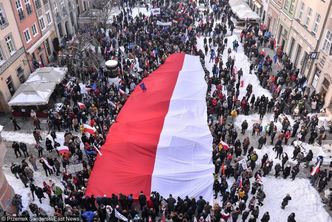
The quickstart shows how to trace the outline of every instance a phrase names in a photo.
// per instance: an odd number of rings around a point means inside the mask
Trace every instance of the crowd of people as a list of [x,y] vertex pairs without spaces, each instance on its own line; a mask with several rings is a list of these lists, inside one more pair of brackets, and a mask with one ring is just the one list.
[[[82,86],[79,75],[71,74],[57,89],[53,98],[63,98],[63,106],[58,109],[50,109],[48,116],[48,134],[44,137],[41,132],[40,121],[34,112],[30,112],[34,128],[33,134],[36,144],[33,152],[23,143],[13,142],[12,147],[17,159],[22,158],[21,162],[11,164],[11,171],[31,192],[33,200],[28,206],[23,206],[21,196],[16,194],[12,202],[17,209],[17,215],[47,217],[47,212],[35,203],[35,195],[40,203],[48,201],[54,210],[54,216],[78,217],[85,221],[117,221],[123,217],[131,221],[234,221],[264,222],[273,221],[268,212],[260,212],[260,207],[264,205],[265,194],[262,178],[268,175],[279,177],[295,179],[302,168],[310,168],[312,185],[323,191],[332,176],[331,172],[317,170],[323,162],[322,157],[318,157],[315,164],[312,151],[304,152],[300,144],[290,142],[295,146],[292,159],[298,163],[292,166],[289,162],[287,153],[282,148],[292,140],[321,144],[326,136],[326,128],[318,128],[318,115],[306,115],[319,111],[322,107],[322,99],[314,92],[311,97],[305,93],[305,79],[289,60],[280,47],[276,51],[276,58],[271,58],[261,50],[261,46],[276,48],[274,39],[264,27],[248,25],[241,31],[240,40],[229,43],[227,36],[232,35],[235,28],[234,18],[227,0],[208,0],[205,12],[200,11],[194,1],[152,1],[152,6],[161,8],[161,15],[147,16],[143,14],[133,17],[132,8],[136,1],[125,1],[120,2],[122,10],[119,15],[115,15],[110,29],[89,32],[99,40],[102,55],[105,60],[113,59],[118,61],[118,69],[110,71],[102,67],[89,70],[89,80]],[[208,121],[213,138],[212,157],[215,167],[213,191],[215,199],[221,202],[212,204],[200,197],[196,199],[191,197],[161,197],[157,191],[150,194],[140,193],[138,200],[133,200],[133,194],[97,197],[84,195],[90,173],[96,157],[105,141],[108,131],[130,94],[143,78],[163,64],[167,57],[175,51],[200,56],[208,87],[207,97]],[[246,87],[246,95],[239,99],[244,72],[234,68],[235,59],[232,55],[241,43],[251,62],[250,73],[257,76],[262,87],[268,89],[273,96],[255,96],[255,91],[250,83]],[[260,122],[249,126],[247,121],[243,121],[239,130],[233,122],[239,114],[247,115],[257,113],[264,119],[265,113],[274,113],[274,119],[265,126]],[[265,155],[259,159],[256,149],[260,149],[268,143],[274,146],[276,157]],[[36,184],[33,172],[40,171],[42,167],[46,176],[42,184]],[[82,164],[82,169],[75,173],[66,172],[70,164]],[[283,200],[279,200],[281,209],[285,209],[292,197],[288,194]],[[282,68],[277,74],[272,71],[272,62],[282,62]],[[109,81],[115,71],[121,80],[116,84]],[[287,222],[295,222],[296,213],[292,213],[287,217]],[[61,185],[46,177],[53,175],[61,180]],[[204,49],[198,48],[197,38],[203,38]],[[284,114],[291,114],[296,120],[293,125]],[[169,26],[158,25],[156,21],[173,23]],[[57,131],[66,131],[63,138],[59,138]],[[86,130],[86,125],[96,130],[92,133]],[[223,61],[224,50],[228,55],[227,61]],[[282,128],[278,129],[276,123],[281,120]],[[20,128],[13,118],[15,130]],[[280,159],[281,163],[274,164],[273,159]],[[258,148],[252,145],[258,138]],[[213,68],[209,70],[207,63],[212,63]],[[67,151],[63,152],[62,146],[68,147]]]

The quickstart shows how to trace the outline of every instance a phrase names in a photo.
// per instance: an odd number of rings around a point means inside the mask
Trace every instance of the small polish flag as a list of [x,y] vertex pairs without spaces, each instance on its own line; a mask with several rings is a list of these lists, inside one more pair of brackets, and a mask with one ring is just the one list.
[[229,148],[228,144],[222,141],[220,141],[219,145],[219,149],[221,152],[222,149],[226,150],[230,149]]
[[65,155],[70,154],[69,148],[66,146],[59,146],[61,147],[57,147],[57,151],[58,151],[60,155]]
[[90,126],[91,125],[85,124],[83,124],[83,132],[86,132],[90,134],[95,134],[96,130],[95,128]]
[[319,172],[320,168],[320,164],[318,164],[312,169],[311,174],[311,176],[313,176]]
[[78,102],[78,105],[81,110],[84,110],[86,107],[84,103],[80,102]]
[[126,93],[120,88],[119,87],[119,92],[121,95],[125,95]]

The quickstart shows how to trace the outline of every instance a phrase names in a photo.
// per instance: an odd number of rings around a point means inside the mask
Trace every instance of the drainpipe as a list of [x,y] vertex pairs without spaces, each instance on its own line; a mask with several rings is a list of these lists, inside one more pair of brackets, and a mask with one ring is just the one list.
[[[314,51],[314,52],[318,52],[323,36],[325,32],[324,32],[327,22],[330,17],[331,8],[332,4],[332,0],[330,0],[329,3],[328,9],[325,17],[321,32],[315,48]],[[308,74],[309,74],[308,85],[306,90],[308,93],[309,95],[310,90],[309,86],[310,87],[312,86],[312,82],[315,74],[311,75],[313,67],[315,62],[311,62]]]

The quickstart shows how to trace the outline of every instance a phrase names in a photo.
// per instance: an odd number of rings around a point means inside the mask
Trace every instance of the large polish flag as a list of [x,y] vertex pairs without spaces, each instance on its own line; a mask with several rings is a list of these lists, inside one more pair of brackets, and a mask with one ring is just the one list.
[[212,137],[207,122],[207,112],[206,99],[207,85],[204,78],[204,73],[199,57],[177,53],[171,55],[163,65],[143,80],[146,90],[142,91],[141,87],[137,86],[122,109],[116,121],[112,126],[107,136],[106,142],[101,149],[103,156],[98,156],[89,180],[86,195],[102,196],[121,193],[126,195],[133,194],[136,198],[141,190],[146,196],[155,190],[165,197],[169,195],[184,197],[196,197],[203,196],[207,201],[212,201],[213,178],[214,166],[211,160],[212,152]]

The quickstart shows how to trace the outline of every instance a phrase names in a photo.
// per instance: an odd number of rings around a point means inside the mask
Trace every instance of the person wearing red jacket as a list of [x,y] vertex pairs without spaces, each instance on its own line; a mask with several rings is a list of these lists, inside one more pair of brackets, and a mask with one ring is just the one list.
[[285,145],[289,144],[288,143],[289,138],[291,137],[291,133],[290,130],[287,130],[284,135],[284,137]]

